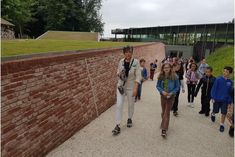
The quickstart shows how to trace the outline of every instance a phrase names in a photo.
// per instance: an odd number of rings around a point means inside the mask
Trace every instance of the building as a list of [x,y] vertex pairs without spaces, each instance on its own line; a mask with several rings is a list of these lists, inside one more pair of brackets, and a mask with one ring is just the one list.
[[116,29],[112,30],[112,34],[114,34],[116,39],[118,35],[123,36],[123,41],[154,42],[163,42],[166,46],[166,55],[173,57],[177,56],[180,57],[185,57],[187,58],[192,56],[198,61],[214,51],[215,49],[228,44],[234,45],[234,22],[229,22],[227,23],[223,23],[201,24],[180,25],[166,26],[148,27],[138,28]]
[[14,28],[15,25],[7,21],[2,18],[1,19],[1,39],[15,39],[15,35]]

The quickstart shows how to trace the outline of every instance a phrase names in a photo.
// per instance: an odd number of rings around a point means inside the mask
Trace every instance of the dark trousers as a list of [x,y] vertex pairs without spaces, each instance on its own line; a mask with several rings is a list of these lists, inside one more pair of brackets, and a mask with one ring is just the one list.
[[140,99],[141,98],[142,88],[142,82],[143,84],[142,80],[140,84],[138,84],[138,89],[136,99]]
[[209,113],[210,111],[210,100],[212,100],[208,97],[206,97],[202,92],[201,99],[201,111],[205,113]]
[[173,97],[169,99],[168,99],[165,97],[161,95],[161,102],[162,112],[161,117],[162,115],[161,129],[164,130],[168,130],[169,123],[170,119],[170,112],[174,101],[174,97]]
[[190,103],[194,102],[194,96],[196,85],[197,84],[193,84],[189,83],[191,84],[187,84],[188,90],[188,101],[189,103],[192,102]]
[[179,100],[180,90],[176,93],[174,102],[172,108],[173,112],[179,111],[178,110],[178,106]]
[[155,70],[150,70],[150,79],[152,79],[153,81],[154,75]]

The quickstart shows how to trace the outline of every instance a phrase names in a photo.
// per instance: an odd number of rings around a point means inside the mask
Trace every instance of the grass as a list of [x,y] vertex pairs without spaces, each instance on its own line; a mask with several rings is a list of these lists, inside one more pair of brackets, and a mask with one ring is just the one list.
[[40,38],[41,39],[48,39],[55,40],[53,39],[60,40],[71,40],[88,41],[97,41],[98,37],[98,33],[84,32],[78,32],[62,31],[47,31],[47,32],[43,34]]
[[134,42],[136,43],[130,42],[106,42],[86,41],[66,40],[46,40],[40,39],[42,40],[2,40],[1,43],[1,57],[20,55],[38,53],[56,52],[74,50],[85,50],[92,49],[120,47],[128,45],[139,45],[144,43],[140,43]]
[[[218,49],[212,54],[208,56],[207,61],[208,65],[212,67],[213,67],[214,75],[214,76],[218,76],[222,75],[223,67],[226,66],[230,66],[234,68],[234,46],[226,46],[228,47],[223,47]],[[232,79],[234,79],[234,75],[232,75]]]

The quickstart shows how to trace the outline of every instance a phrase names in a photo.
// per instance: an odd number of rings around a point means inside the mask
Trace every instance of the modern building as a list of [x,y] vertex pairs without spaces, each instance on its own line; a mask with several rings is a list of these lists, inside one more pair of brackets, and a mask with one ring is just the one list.
[[197,61],[204,57],[215,50],[217,48],[223,45],[228,44],[234,44],[234,25],[233,21],[228,23],[221,23],[205,24],[185,25],[163,26],[151,27],[135,28],[119,29],[115,29],[110,32],[115,35],[115,39],[120,35],[122,35],[124,41],[129,41],[136,42],[134,41],[143,42],[151,42],[158,41],[162,42],[166,44],[166,55],[172,56],[185,57],[193,56]]

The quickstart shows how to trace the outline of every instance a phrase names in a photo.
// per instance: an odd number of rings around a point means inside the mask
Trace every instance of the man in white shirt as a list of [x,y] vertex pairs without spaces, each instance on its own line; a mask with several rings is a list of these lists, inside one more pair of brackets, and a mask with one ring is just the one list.
[[117,100],[116,121],[116,125],[112,132],[114,136],[115,135],[119,134],[121,130],[120,125],[122,118],[122,116],[124,101],[125,96],[127,96],[128,102],[128,114],[127,127],[132,127],[132,119],[134,112],[134,100],[137,94],[138,87],[138,83],[139,85],[141,80],[141,75],[139,61],[136,59],[132,58],[133,52],[133,47],[128,46],[123,48],[123,51],[125,58],[121,59],[118,66],[117,74],[119,78],[118,82],[117,93]]

